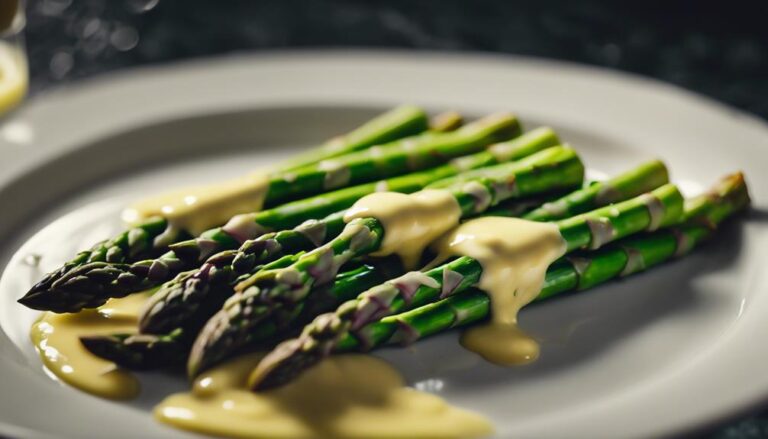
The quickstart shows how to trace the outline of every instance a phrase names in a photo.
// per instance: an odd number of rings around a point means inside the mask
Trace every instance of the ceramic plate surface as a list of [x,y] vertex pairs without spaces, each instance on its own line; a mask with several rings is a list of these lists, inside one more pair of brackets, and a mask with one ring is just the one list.
[[[530,307],[521,314],[521,325],[543,342],[542,359],[531,366],[509,369],[489,365],[458,347],[455,333],[436,337],[408,349],[387,349],[379,354],[394,363],[416,388],[441,394],[452,403],[481,412],[492,419],[500,437],[615,437],[671,434],[702,426],[763,401],[768,395],[768,358],[763,341],[768,331],[768,283],[765,266],[768,231],[765,214],[768,203],[768,128],[761,121],[678,89],[651,81],[584,67],[521,58],[379,52],[314,52],[211,60],[147,70],[130,71],[38,97],[0,125],[0,267],[4,267],[0,287],[0,433],[19,437],[194,437],[152,421],[151,407],[168,393],[185,387],[183,381],[156,374],[142,376],[144,391],[137,401],[121,404],[92,397],[54,381],[44,371],[28,339],[28,327],[37,314],[14,303],[38,277],[83,248],[120,230],[118,212],[125,203],[158,189],[230,176],[269,164],[291,152],[337,134],[398,103],[413,102],[434,110],[456,109],[473,116],[497,110],[513,110],[529,128],[546,123],[577,148],[592,173],[607,175],[625,170],[652,156],[663,158],[684,190],[692,194],[733,170],[745,171],[756,209],[746,220],[731,224],[693,255],[628,279]],[[37,267],[31,264],[36,254],[42,256]]]

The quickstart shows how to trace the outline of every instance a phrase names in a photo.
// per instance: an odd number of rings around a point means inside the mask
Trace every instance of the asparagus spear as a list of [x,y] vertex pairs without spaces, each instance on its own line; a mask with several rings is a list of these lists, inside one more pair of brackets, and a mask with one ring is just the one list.
[[[199,268],[164,284],[161,288],[150,300],[150,304],[140,319],[140,332],[160,334],[171,331],[190,314],[196,313],[199,304],[212,292],[225,298],[232,294],[230,285],[238,276],[252,272],[255,267],[283,254],[294,253],[298,251],[314,249],[340,233],[344,226],[343,218],[344,210],[330,215],[322,220],[309,220],[294,229],[265,234],[253,240],[246,241],[237,251],[229,250],[217,254],[211,257]],[[558,143],[558,139],[551,130],[545,128],[534,130],[506,143],[494,145],[494,150],[504,149],[504,159],[511,160],[519,159]],[[486,151],[463,157],[447,165],[452,173],[461,168],[481,166],[496,160],[493,152]]]
[[[475,288],[483,268],[470,258],[460,257],[440,267],[422,274],[430,277],[439,286],[419,284],[404,285],[404,277],[386,283],[339,307],[335,313],[321,315],[305,328],[298,338],[284,342],[266,356],[251,375],[248,385],[259,390],[280,386],[329,355],[332,350],[367,350],[391,341],[412,342],[420,338],[448,328],[476,321],[489,315],[490,301],[489,297]],[[683,218],[688,221],[674,228],[627,238],[600,251],[563,258],[548,269],[544,286],[537,299],[541,300],[572,289],[586,289],[615,277],[629,275],[685,253],[710,234],[722,220],[748,205],[749,199],[742,174],[735,174],[724,179],[710,192],[689,203]],[[376,297],[386,290],[397,295],[385,307]],[[408,289],[408,296],[401,295],[401,289]],[[417,307],[402,314],[395,314],[411,307]],[[449,286],[444,279],[453,279]],[[438,299],[443,299],[435,303],[428,303]],[[455,273],[446,277],[444,273]]]
[[649,190],[644,188],[655,188],[669,182],[669,176],[665,165],[660,160],[654,160],[644,163],[630,171],[608,180],[590,185],[580,190],[553,201],[545,203],[540,207],[526,214],[523,218],[535,221],[550,221],[568,217],[606,205],[631,198]]
[[133,370],[151,370],[179,365],[181,360],[186,357],[188,348],[186,340],[189,336],[180,328],[171,333],[163,335],[122,333],[99,336],[81,336],[80,340],[83,346],[93,354],[100,357],[113,362],[118,366]]
[[[188,366],[191,375],[219,360],[239,347],[249,343],[260,325],[265,319],[273,317],[272,322],[280,327],[290,323],[313,286],[331,282],[341,266],[349,260],[374,252],[379,248],[385,232],[381,223],[376,218],[359,218],[350,222],[338,237],[307,254],[290,267],[277,270],[261,271],[236,287],[239,294],[228,299],[224,306],[205,326],[194,343]],[[467,182],[461,182],[447,189],[456,199],[463,216],[476,214],[505,199],[527,196],[578,185],[583,177],[583,165],[573,150],[567,147],[552,147],[519,161],[489,168],[483,176]]]
[[[156,334],[152,337],[128,337],[117,335],[100,339],[101,352],[114,353],[106,358],[128,367],[137,368],[137,364],[129,363],[127,357],[146,367],[154,367],[160,364],[157,360],[152,360],[153,352],[149,347],[172,349],[176,352],[187,352],[177,347],[168,347],[169,342],[184,332],[189,333],[189,323],[210,317],[232,293],[232,281],[252,268],[258,261],[251,251],[252,245],[247,245],[236,252],[224,252],[209,259],[203,267],[188,277],[178,276],[176,280],[167,283],[153,296],[140,319],[140,332]],[[622,201],[653,189],[667,182],[668,178],[666,167],[660,161],[652,161],[605,181],[595,182],[586,187],[561,197],[553,197],[548,201],[567,205],[566,209],[558,209],[559,214],[566,218],[566,213],[575,214],[616,201]],[[313,293],[309,298],[326,297],[324,309],[332,309],[343,301],[351,299],[372,286],[364,281],[372,277],[361,268],[355,270],[361,282],[349,282],[349,277],[341,277],[346,280],[342,289],[348,295],[339,295],[334,287],[326,290],[332,294]],[[490,209],[482,215],[497,216],[519,216],[542,204],[538,199],[520,200]],[[343,211],[332,215],[322,221],[326,237],[334,237],[343,227]],[[260,254],[267,253],[266,249],[284,250],[292,246],[275,236],[265,235],[255,241],[265,238],[277,240],[274,245],[265,245],[265,250],[259,250]],[[305,315],[313,316],[320,312],[320,307],[307,306],[301,311]],[[216,294],[221,302],[210,303],[205,294]],[[384,264],[375,268],[369,265],[368,270],[380,270],[393,264]],[[551,220],[558,219],[557,212],[547,211]],[[232,260],[219,265],[226,255]],[[400,274],[396,270],[384,280]],[[538,220],[535,215],[528,215],[527,219]],[[201,309],[200,302],[206,300],[205,306]],[[338,276],[333,286],[341,282]],[[205,271],[207,263],[213,265]],[[606,193],[613,196],[597,196]],[[293,231],[285,231],[278,234],[285,234]],[[300,250],[310,250],[307,246]],[[207,272],[206,277],[200,274]]]
[[[488,151],[458,158],[447,164],[428,170],[376,182],[341,189],[259,212],[235,216],[226,225],[203,232],[199,237],[169,245],[170,250],[156,258],[125,264],[124,253],[109,243],[99,246],[98,251],[81,253],[77,258],[60,269],[48,275],[18,301],[30,308],[58,312],[73,312],[102,305],[109,297],[119,297],[159,285],[181,272],[197,266],[213,253],[237,247],[246,240],[255,238],[273,229],[279,230],[296,226],[307,219],[325,216],[350,206],[360,197],[384,188],[399,192],[412,192],[433,181],[452,175],[463,170],[507,160],[517,151],[516,143],[494,144]],[[125,233],[116,242],[142,247],[162,232],[167,225],[166,220],[159,219]],[[550,144],[558,139],[550,129],[543,128],[529,133],[526,139],[531,140],[527,147],[531,150],[539,149],[542,144]],[[488,123],[503,131],[512,126],[517,126],[514,118],[499,116]],[[467,134],[468,138],[487,129],[476,125]]]
[[319,146],[282,163],[279,168],[287,171],[315,163],[320,161],[363,149],[373,145],[385,143],[401,138],[417,134],[428,129],[428,121],[426,113],[421,108],[410,105],[402,105],[378,116],[352,131],[332,139]]
[[398,175],[435,166],[456,157],[483,150],[488,144],[510,139],[520,134],[520,124],[514,116],[504,113],[498,113],[483,118],[450,132],[429,132],[396,140],[390,143],[347,154],[283,172],[279,172],[270,177],[270,184],[265,203],[272,206],[272,201],[283,202],[289,199],[310,195],[323,191]]

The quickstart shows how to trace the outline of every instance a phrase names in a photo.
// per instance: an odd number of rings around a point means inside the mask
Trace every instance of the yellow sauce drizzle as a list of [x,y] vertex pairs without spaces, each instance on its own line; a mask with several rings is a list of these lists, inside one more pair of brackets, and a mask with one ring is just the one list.
[[31,327],[30,337],[45,366],[51,373],[64,382],[86,392],[110,399],[130,399],[138,395],[140,388],[137,378],[130,372],[117,368],[115,364],[93,355],[85,349],[79,341],[79,337],[85,335],[98,335],[114,333],[130,333],[136,331],[138,315],[149,293],[139,293],[120,299],[113,299],[103,306],[94,310],[86,310],[73,314],[58,314],[47,312]]
[[519,328],[516,323],[498,323],[491,321],[490,323],[470,328],[462,333],[460,340],[461,345],[467,349],[480,355],[491,363],[508,366],[528,364],[538,359],[540,351],[539,343]]
[[[363,355],[334,356],[301,376],[296,382],[271,392],[255,393],[246,389],[247,378],[261,356],[253,354],[241,357],[207,372],[196,379],[191,392],[171,395],[155,408],[155,417],[160,421],[184,429],[219,436],[258,438],[361,438],[466,438],[487,436],[492,433],[492,426],[485,418],[472,412],[453,407],[437,396],[406,387],[399,373],[386,363],[374,357]],[[45,366],[59,379],[81,390],[109,399],[131,399],[139,393],[139,382],[133,374],[91,354],[79,342],[79,336],[115,333],[128,333],[136,330],[137,317],[148,297],[147,292],[113,300],[97,310],[87,310],[74,314],[45,313],[31,328],[31,337]]]
[[464,347],[497,364],[508,365],[522,364],[536,360],[539,354],[539,345],[517,327],[517,315],[520,309],[535,298],[543,286],[546,271],[550,264],[566,252],[566,244],[555,224],[534,222],[514,218],[486,217],[467,221],[454,229],[435,243],[435,249],[442,259],[452,255],[473,257],[484,269],[478,286],[489,294],[491,301],[491,322],[470,328],[462,335],[461,342]]
[[220,436],[254,438],[463,438],[486,436],[493,432],[489,422],[477,414],[453,407],[437,396],[405,387],[402,379],[396,370],[383,361],[367,355],[344,355],[334,356],[308,371],[294,382],[284,387],[264,393],[249,392],[245,387],[248,375],[259,360],[260,355],[249,355],[234,360],[197,377],[192,392],[172,395],[155,408],[155,415],[158,420],[183,429]]
[[375,256],[384,256],[396,254],[401,258],[405,267],[411,270],[416,267],[425,248],[434,240],[457,225],[461,216],[461,209],[455,198],[450,192],[443,190],[423,190],[412,194],[406,194],[391,192],[379,192],[368,195],[360,199],[347,212],[344,218],[347,223],[356,218],[375,218],[381,222],[385,231],[384,238],[379,250],[371,255]]
[[261,209],[269,186],[269,177],[266,173],[256,172],[234,179],[209,185],[192,187],[175,190],[139,201],[123,212],[123,220],[130,224],[135,224],[154,216],[161,216],[167,219],[172,228],[184,230],[197,235],[210,228],[224,224],[232,217],[241,213],[257,211]]

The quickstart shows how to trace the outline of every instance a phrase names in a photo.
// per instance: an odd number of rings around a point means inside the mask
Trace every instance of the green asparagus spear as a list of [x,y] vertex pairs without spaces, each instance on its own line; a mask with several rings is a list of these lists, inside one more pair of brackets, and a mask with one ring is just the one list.
[[[266,389],[282,385],[324,358],[333,350],[368,350],[389,341],[399,340],[407,343],[442,330],[481,319],[488,315],[490,299],[475,289],[483,269],[472,258],[460,257],[443,266],[417,275],[431,278],[427,285],[412,273],[386,283],[369,291],[339,307],[335,313],[320,315],[295,339],[284,342],[267,355],[252,374],[248,383],[255,389]],[[567,290],[588,288],[614,277],[632,274],[664,261],[675,255],[682,255],[709,234],[725,218],[748,205],[749,198],[741,173],[725,178],[709,193],[697,198],[689,206],[683,218],[688,220],[675,228],[627,238],[600,251],[565,258],[548,268],[544,286],[537,299],[541,300]],[[387,303],[378,300],[384,291],[389,291]],[[397,315],[393,315],[409,308],[413,310]],[[589,213],[575,218],[593,215]],[[648,217],[647,224],[653,221]]]
[[80,337],[80,341],[85,348],[93,354],[97,356],[113,362],[118,366],[133,370],[149,370],[177,366],[186,357],[188,349],[187,333],[179,329],[167,335],[142,334],[133,334],[125,333],[106,335]]
[[[191,313],[196,313],[199,305],[211,291],[225,298],[232,294],[228,286],[235,279],[244,274],[252,272],[255,267],[281,255],[306,250],[312,250],[340,233],[344,226],[343,218],[344,210],[330,215],[322,220],[309,220],[294,229],[269,233],[245,242],[237,251],[229,250],[216,254],[210,258],[199,268],[164,284],[158,292],[150,299],[151,304],[140,318],[140,332],[160,334],[171,331]],[[509,160],[519,159],[558,143],[558,139],[550,129],[537,129],[508,142],[494,145],[495,152],[504,149],[504,159]],[[470,156],[463,157],[445,166],[453,166],[450,172],[455,173],[457,169],[480,166],[496,160],[493,152],[484,151]]]
[[414,135],[426,130],[428,126],[427,114],[421,108],[411,105],[402,105],[378,116],[352,131],[332,139],[319,146],[282,163],[279,168],[287,171],[309,165],[320,161],[363,149],[373,145],[386,143],[400,138]]
[[266,204],[273,205],[272,199],[279,202],[315,194],[319,192],[394,176],[439,165],[453,158],[482,150],[488,145],[515,137],[520,134],[520,125],[514,116],[502,112],[482,118],[451,132],[429,132],[396,140],[392,142],[297,168],[287,172],[279,172],[271,176]]
[[[288,324],[300,309],[300,305],[314,286],[330,282],[338,271],[347,261],[376,251],[381,243],[385,232],[381,223],[376,218],[360,218],[349,222],[340,235],[328,243],[305,255],[295,264],[285,269],[261,271],[237,286],[241,294],[231,297],[224,306],[203,328],[193,346],[188,367],[192,375],[218,361],[239,347],[249,343],[260,324],[268,318],[279,327]],[[519,161],[488,168],[484,175],[467,182],[461,182],[447,189],[456,199],[463,216],[476,214],[506,199],[533,195],[580,184],[583,178],[583,165],[573,150],[567,147],[552,147]],[[583,239],[577,234],[574,239]]]
[[665,165],[660,160],[653,160],[642,164],[633,170],[610,179],[590,185],[579,191],[574,192],[556,200],[547,203],[527,214],[522,218],[535,221],[550,221],[568,217],[612,203],[628,199],[669,182],[669,176]]

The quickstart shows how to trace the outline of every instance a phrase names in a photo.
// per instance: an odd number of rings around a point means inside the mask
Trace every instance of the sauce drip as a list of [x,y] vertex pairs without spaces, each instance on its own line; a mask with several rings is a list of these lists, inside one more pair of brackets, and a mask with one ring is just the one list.
[[541,291],[548,266],[566,252],[566,245],[556,225],[512,218],[486,217],[468,221],[460,225],[435,243],[435,248],[441,260],[450,256],[466,256],[476,259],[484,269],[478,287],[489,294],[491,301],[491,319],[489,323],[470,328],[462,335],[461,342],[464,347],[497,364],[508,365],[524,364],[536,360],[539,353],[538,344],[517,327],[517,316],[520,309],[534,299]]
[[[453,407],[437,396],[405,387],[402,377],[388,364],[374,357],[363,355],[334,356],[302,375],[296,382],[271,392],[253,393],[246,386],[247,378],[260,359],[260,355],[252,354],[235,359],[203,374],[195,380],[192,391],[169,396],[155,408],[155,418],[178,428],[219,436],[258,438],[377,438],[462,438],[487,436],[492,433],[492,426],[485,418],[472,412]],[[91,354],[80,343],[79,336],[135,331],[139,312],[148,298],[148,293],[139,293],[120,299],[113,299],[100,308],[72,314],[45,313],[31,328],[31,337],[45,365],[56,377],[78,389],[109,399],[131,399],[140,391],[138,379],[133,374]]]
[[405,194],[393,192],[379,192],[368,195],[357,201],[345,214],[344,220],[348,222],[356,218],[375,218],[381,222],[385,231],[383,241],[378,251],[371,255],[376,256],[398,255],[407,269],[415,269],[424,250],[434,240],[457,225],[461,216],[461,209],[455,198],[450,192],[443,190],[424,190],[411,194]]
[[508,366],[528,364],[538,359],[540,351],[539,343],[523,331],[514,323],[498,323],[491,321],[490,323],[470,328],[463,333],[460,339],[461,345],[467,349],[480,355],[491,363]]
[[172,395],[155,408],[155,415],[158,420],[183,429],[220,436],[251,438],[374,438],[378,437],[397,438],[462,438],[486,436],[493,431],[487,420],[477,414],[452,407],[437,396],[405,387],[402,378],[393,368],[383,361],[367,355],[335,355],[308,371],[293,383],[278,389],[261,393],[250,392],[245,386],[249,374],[261,356],[253,354],[232,361],[205,373],[196,379],[192,392]]
[[269,177],[266,173],[256,172],[234,179],[208,185],[178,189],[139,201],[123,212],[123,220],[130,224],[135,224],[154,216],[161,216],[167,219],[171,227],[177,230],[185,230],[195,235],[213,227],[222,225],[235,215],[246,212],[254,212],[261,209],[269,186]]
[[130,372],[117,368],[115,364],[93,355],[84,348],[79,340],[79,336],[136,332],[138,315],[148,296],[148,293],[139,293],[120,299],[113,299],[98,309],[86,310],[73,314],[58,314],[47,312],[31,327],[30,337],[46,368],[61,381],[86,392],[110,399],[131,399],[139,393],[140,388],[138,380]]

